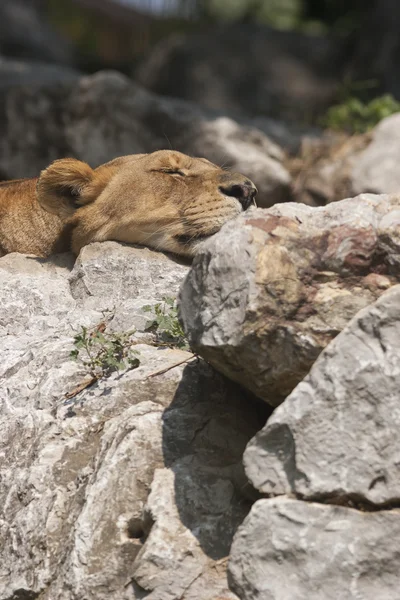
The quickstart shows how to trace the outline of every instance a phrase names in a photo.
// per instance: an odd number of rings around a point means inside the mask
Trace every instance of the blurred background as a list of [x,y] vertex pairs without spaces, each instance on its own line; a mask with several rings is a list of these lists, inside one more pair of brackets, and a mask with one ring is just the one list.
[[[400,4],[395,0],[2,0],[0,8],[0,54],[5,57],[59,64],[90,74],[101,69],[117,69],[158,93],[177,96],[198,102],[211,108],[244,111],[250,114],[273,114],[312,123],[332,103],[349,93],[364,100],[387,92],[400,98],[400,84],[397,67],[400,50]],[[38,68],[36,75],[44,78],[44,64],[41,73]]]
[[[245,168],[249,147],[240,158],[227,123],[216,120],[226,116],[240,127],[252,127],[252,131],[237,130],[235,138],[280,164],[287,172],[285,186],[290,192],[274,197],[268,204],[279,198],[293,198],[293,183],[315,157],[314,148],[304,150],[304,138],[325,139],[318,147],[317,160],[325,154],[327,130],[352,136],[367,133],[383,118],[400,110],[400,2],[396,0],[0,0],[0,122],[3,129],[0,144],[0,174],[2,178],[33,174],[51,159],[71,153],[94,163],[125,152],[148,151],[167,144],[184,151],[203,154],[212,160],[223,159],[224,153],[228,155],[228,165]],[[95,113],[97,117],[98,135],[82,133]],[[225,139],[224,152],[215,150],[215,139]],[[146,90],[154,96],[139,96],[138,89]],[[210,137],[210,123],[214,123],[214,138]],[[86,81],[86,76],[95,76],[91,84]],[[128,79],[136,87],[126,88]],[[112,70],[114,75],[97,75]],[[330,195],[335,199],[345,190]],[[265,165],[257,171],[269,172]],[[168,97],[176,104],[166,104]],[[117,81],[115,71],[122,75]]]

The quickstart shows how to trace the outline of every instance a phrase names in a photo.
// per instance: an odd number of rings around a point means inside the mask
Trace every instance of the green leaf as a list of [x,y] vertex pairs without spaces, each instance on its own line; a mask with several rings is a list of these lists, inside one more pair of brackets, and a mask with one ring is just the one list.
[[170,297],[163,297],[163,301],[168,305],[171,307],[173,307],[175,303],[175,299]]

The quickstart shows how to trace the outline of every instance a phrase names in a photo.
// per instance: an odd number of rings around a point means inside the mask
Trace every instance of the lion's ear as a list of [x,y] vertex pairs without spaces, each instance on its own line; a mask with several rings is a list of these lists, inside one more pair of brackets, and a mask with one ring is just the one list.
[[90,191],[91,186],[94,176],[94,172],[88,164],[75,159],[69,158],[54,161],[49,167],[42,171],[38,180],[36,189],[37,199],[40,205],[47,211],[55,214],[64,219],[68,218],[80,207],[91,202],[95,199]]

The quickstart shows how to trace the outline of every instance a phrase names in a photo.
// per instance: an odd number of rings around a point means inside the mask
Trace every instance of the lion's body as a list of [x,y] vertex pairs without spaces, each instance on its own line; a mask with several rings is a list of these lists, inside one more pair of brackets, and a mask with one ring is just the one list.
[[35,192],[37,179],[28,179],[9,182],[0,184],[0,256],[12,252],[16,252],[46,256],[55,252],[67,250],[69,240],[62,240],[63,222],[59,217],[43,209],[37,201]]
[[180,254],[193,255],[197,241],[216,232],[226,221],[240,213],[255,196],[254,185],[242,175],[225,171],[203,159],[195,159],[174,151],[159,151],[152,154],[120,157],[93,170],[85,163],[72,159],[62,159],[54,162],[37,178],[0,183],[0,256],[12,251],[43,256],[72,249],[77,254],[84,245],[94,241],[113,240],[146,245]]

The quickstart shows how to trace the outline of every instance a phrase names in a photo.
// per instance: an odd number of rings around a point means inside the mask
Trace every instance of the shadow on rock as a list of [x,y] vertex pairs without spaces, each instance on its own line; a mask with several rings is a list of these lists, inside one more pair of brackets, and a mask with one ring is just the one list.
[[270,413],[271,409],[216,372],[202,360],[186,367],[172,403],[165,411],[163,417],[163,449],[165,465],[175,473],[175,500],[181,521],[198,540],[204,552],[215,561],[228,555],[234,533],[247,514],[256,496],[245,475],[242,464],[242,456],[247,443],[264,424]]

